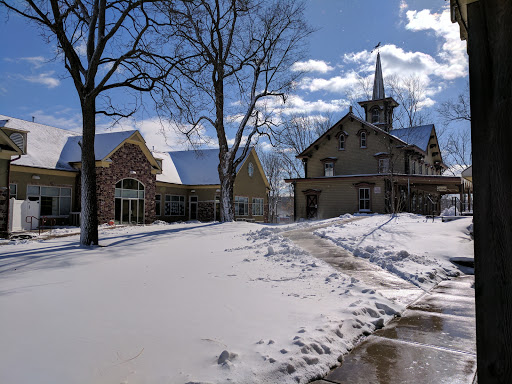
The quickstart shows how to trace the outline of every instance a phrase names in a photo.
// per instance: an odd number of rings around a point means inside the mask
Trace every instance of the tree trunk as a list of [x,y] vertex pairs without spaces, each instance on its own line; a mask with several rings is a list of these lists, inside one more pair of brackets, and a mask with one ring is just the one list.
[[510,168],[512,163],[510,114],[512,109],[512,1],[485,0],[468,4],[468,48],[469,56],[471,120],[473,149],[475,273],[476,328],[478,383],[510,383],[512,372],[512,213],[510,206],[512,186],[512,175]]
[[95,119],[96,115],[95,100],[88,100],[86,99],[81,101],[83,125],[81,164],[81,227],[80,244],[88,246],[98,244],[98,216],[96,192],[96,174],[94,145],[95,139]]
[[221,222],[227,222],[234,221],[235,217],[234,212],[233,189],[234,189],[234,177],[230,175],[224,175],[220,174],[221,178]]

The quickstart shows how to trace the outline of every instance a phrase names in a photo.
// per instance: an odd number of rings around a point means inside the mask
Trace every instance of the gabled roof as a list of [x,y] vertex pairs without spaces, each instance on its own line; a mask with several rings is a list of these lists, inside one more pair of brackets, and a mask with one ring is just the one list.
[[[100,161],[106,158],[116,149],[117,149],[122,142],[131,137],[139,131],[134,130],[129,131],[111,132],[95,135],[95,143],[94,148],[96,161]],[[74,137],[69,137],[61,152],[59,163],[77,163],[81,161],[81,148],[80,144],[82,140],[82,136],[72,136]]]
[[69,138],[80,136],[77,133],[67,130],[57,128],[46,125],[22,120],[2,115],[0,115],[0,120],[7,120],[3,127],[7,128],[11,128],[24,131],[29,131],[27,141],[27,154],[16,160],[13,164],[21,166],[26,166],[42,168],[65,170],[74,170],[70,164],[60,162],[60,158],[61,152]]
[[394,129],[390,131],[390,134],[396,137],[410,145],[414,145],[423,151],[427,151],[431,135],[434,128],[433,123],[428,125],[424,125],[400,129]]
[[[219,155],[219,149],[205,149],[201,150],[197,150],[165,152],[153,152],[154,157],[163,159],[162,174],[157,175],[157,181],[179,184],[192,185],[219,185],[220,181],[218,173]],[[238,172],[249,155],[254,148],[248,151],[245,159],[237,167],[236,172]],[[236,156],[237,158],[242,155],[244,148],[240,147],[237,152]]]
[[[46,125],[22,120],[2,115],[0,115],[0,120],[5,128],[19,130],[27,132],[27,154],[22,156],[13,163],[13,165],[70,171],[76,171],[72,163],[77,163],[81,162],[81,148],[79,143],[82,139],[81,135],[75,132]],[[138,131],[133,130],[129,131],[111,132],[95,134],[95,160],[100,161],[104,160],[121,146],[125,140],[133,140],[133,142],[139,144],[153,166],[157,167],[158,165],[145,145],[144,140]]]
[[[302,152],[295,157],[300,158],[306,157],[308,152],[323,139],[326,135],[332,134],[332,130],[339,126],[341,122],[348,118],[355,120],[365,126],[385,135],[391,136],[389,133],[373,124],[370,123],[358,117],[352,112],[349,112],[337,122],[316,140],[310,145]],[[403,144],[407,146],[407,143],[396,137],[393,137]]]

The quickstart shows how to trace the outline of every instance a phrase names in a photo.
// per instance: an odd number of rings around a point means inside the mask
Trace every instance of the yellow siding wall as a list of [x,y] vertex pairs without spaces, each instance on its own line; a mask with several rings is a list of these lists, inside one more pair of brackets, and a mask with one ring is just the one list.
[[297,219],[306,218],[306,195],[302,192],[311,189],[316,189],[322,191],[318,197],[318,204],[317,219],[323,219],[335,217],[347,213],[353,214],[359,211],[359,200],[358,195],[360,187],[353,185],[364,181],[376,184],[370,186],[370,208],[372,212],[385,213],[385,183],[383,178],[371,179],[351,179],[332,179],[324,181],[313,180],[307,181],[298,181],[296,185],[295,198],[296,196],[296,211]]
[[[268,204],[266,187],[264,179],[264,176],[257,165],[257,161],[254,155],[255,151],[253,150],[249,155],[237,174],[234,187],[234,196],[249,197],[249,204],[252,204],[252,198],[264,198],[264,210],[266,211]],[[248,171],[249,163],[253,163],[254,172],[252,177],[250,177]],[[265,216],[255,216],[249,215],[249,217],[253,218],[257,221],[263,221]],[[247,216],[240,216],[240,218],[247,218]]]
[[[308,161],[308,178],[324,176],[324,165],[320,160],[330,157],[337,157],[334,168],[334,175],[370,174],[374,174],[378,173],[378,159],[374,156],[376,153],[383,152],[391,153],[395,155],[392,161],[394,172],[404,173],[404,159],[400,149],[396,148],[398,142],[394,140],[391,144],[389,137],[381,132],[377,133],[372,129],[367,128],[367,148],[360,148],[360,138],[357,134],[359,130],[363,128],[362,124],[356,120],[351,122],[349,118],[342,120],[343,125],[341,129],[337,127],[331,131],[330,140],[325,136],[318,144],[318,150],[312,149],[312,156]],[[348,135],[345,139],[345,150],[338,150],[339,143],[335,136],[340,130],[347,131]]]
[[[71,193],[72,199],[72,212],[76,206],[75,202],[76,178],[79,173],[69,172],[69,176],[55,175],[40,173],[39,174],[37,169],[34,169],[33,172],[19,172],[11,170],[10,184],[17,184],[17,200],[25,200],[27,197],[26,193],[28,185],[50,186],[67,187],[71,187],[72,189]],[[40,175],[40,180],[32,179],[32,175]]]

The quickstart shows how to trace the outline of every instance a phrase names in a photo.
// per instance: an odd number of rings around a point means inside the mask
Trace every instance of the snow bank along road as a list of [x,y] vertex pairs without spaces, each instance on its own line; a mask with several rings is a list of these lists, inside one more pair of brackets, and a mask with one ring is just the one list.
[[0,246],[0,337],[3,347],[0,353],[0,383],[277,383],[303,383],[324,375],[360,338],[385,324],[404,308],[403,303],[393,301],[354,278],[337,271],[326,263],[313,257],[278,234],[284,229],[247,223],[206,224],[188,223],[122,228],[101,232],[103,247],[85,248],[78,246],[78,237],[69,237],[39,242],[21,242]]

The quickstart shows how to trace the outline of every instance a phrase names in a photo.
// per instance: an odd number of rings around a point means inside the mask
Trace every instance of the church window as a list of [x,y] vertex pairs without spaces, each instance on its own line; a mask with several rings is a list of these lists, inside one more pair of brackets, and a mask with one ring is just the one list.
[[374,108],[372,111],[372,123],[377,123],[379,122],[380,112],[378,108]]
[[362,148],[366,148],[366,143],[367,145],[366,140],[367,142],[366,138],[366,134],[365,132],[361,132],[360,137],[360,147]]
[[344,135],[340,135],[339,140],[339,150],[344,150],[345,148],[345,137]]

